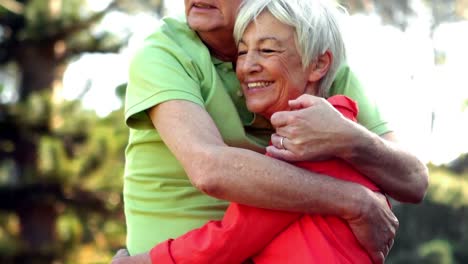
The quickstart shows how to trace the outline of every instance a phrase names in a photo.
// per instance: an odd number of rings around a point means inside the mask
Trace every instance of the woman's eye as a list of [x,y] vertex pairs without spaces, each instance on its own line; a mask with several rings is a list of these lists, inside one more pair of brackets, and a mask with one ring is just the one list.
[[238,56],[241,56],[247,54],[247,51],[239,50],[238,52]]
[[269,49],[261,49],[261,52],[264,53],[271,53],[275,52],[275,50]]

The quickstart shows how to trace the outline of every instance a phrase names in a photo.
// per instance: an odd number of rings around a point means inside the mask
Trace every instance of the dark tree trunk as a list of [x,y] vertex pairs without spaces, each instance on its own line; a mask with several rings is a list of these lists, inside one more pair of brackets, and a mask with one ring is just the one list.
[[56,77],[56,70],[58,65],[58,61],[55,57],[55,52],[54,50],[55,42],[49,41],[42,41],[39,43],[33,41],[21,43],[21,46],[16,49],[16,60],[21,70],[21,79],[19,95],[19,100],[22,101],[26,99],[31,93],[51,89]]
[[[13,132],[8,134],[15,147],[12,157],[15,169],[14,175],[9,175],[15,191],[12,195],[14,199],[15,210],[20,220],[21,241],[26,251],[19,258],[18,262],[29,263],[52,263],[56,256],[57,248],[56,224],[58,215],[56,205],[61,195],[60,187],[51,182],[37,182],[41,179],[38,168],[38,147],[41,136],[48,131],[49,123],[49,118],[41,118],[39,123],[25,124],[14,122]],[[19,103],[24,102],[34,93],[51,90],[57,75],[58,61],[55,57],[54,42],[45,41],[40,43],[30,42],[25,42],[15,48],[15,58],[20,70],[21,81],[18,93]],[[32,114],[33,109],[26,109],[19,115],[26,116]]]

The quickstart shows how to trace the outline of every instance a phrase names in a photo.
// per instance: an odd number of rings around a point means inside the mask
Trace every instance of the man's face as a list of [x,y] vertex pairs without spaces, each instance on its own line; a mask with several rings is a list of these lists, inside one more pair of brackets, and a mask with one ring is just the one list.
[[187,22],[192,29],[198,32],[214,32],[222,30],[229,30],[231,35],[232,33],[235,22],[237,11],[242,0],[185,0],[185,11],[187,18]]

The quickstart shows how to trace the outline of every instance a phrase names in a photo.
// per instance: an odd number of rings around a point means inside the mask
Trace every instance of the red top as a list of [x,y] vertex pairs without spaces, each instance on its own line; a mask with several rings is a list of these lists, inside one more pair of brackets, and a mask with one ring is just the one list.
[[[361,246],[345,221],[334,216],[308,215],[256,208],[235,203],[231,203],[222,220],[209,222],[200,228],[191,231],[176,239],[170,239],[155,246],[149,253],[154,264],[169,263],[211,263],[238,264],[251,257],[256,264],[287,263],[373,263],[367,253]],[[311,171],[348,181],[359,183],[374,191],[380,191],[378,187],[368,179],[342,160],[338,159],[332,159],[327,161],[313,162],[296,162],[295,165]],[[356,103],[346,96],[338,95],[327,99],[341,114],[355,122],[358,110]]]

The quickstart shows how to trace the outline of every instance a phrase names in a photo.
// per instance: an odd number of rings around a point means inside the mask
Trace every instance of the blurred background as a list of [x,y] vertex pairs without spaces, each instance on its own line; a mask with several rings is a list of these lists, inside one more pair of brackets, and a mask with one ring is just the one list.
[[[116,250],[125,245],[125,229],[122,208],[122,181],[125,145],[128,133],[123,121],[123,102],[129,57],[147,34],[153,31],[162,15],[183,12],[183,0],[0,0],[0,263],[108,263]],[[427,163],[430,169],[430,189],[422,205],[395,205],[395,211],[400,220],[400,229],[387,263],[468,263],[468,77],[468,0],[342,0],[342,4],[349,10],[351,16],[344,18],[344,32],[348,47],[349,63],[372,93],[400,136],[402,143]]]

